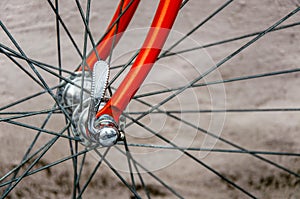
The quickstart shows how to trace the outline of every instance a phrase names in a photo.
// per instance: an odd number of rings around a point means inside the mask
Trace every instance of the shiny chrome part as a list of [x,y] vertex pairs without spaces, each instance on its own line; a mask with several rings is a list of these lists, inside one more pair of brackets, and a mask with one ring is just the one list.
[[80,109],[80,106],[77,106],[72,115],[72,118],[75,125],[73,126],[72,124],[72,132],[75,137],[79,137],[81,140],[81,142],[83,145],[88,147],[94,145],[91,143],[95,142],[95,140],[91,140],[92,138],[90,137],[86,128],[86,126],[88,115],[89,99],[88,99],[84,101],[82,105],[82,109]]
[[117,125],[113,118],[110,116],[105,114],[98,118],[97,123],[97,130],[99,135],[98,136],[98,142],[103,146],[111,146],[115,144],[120,136],[119,129],[118,131]]
[[[83,101],[80,106],[80,96],[81,92],[79,88],[71,84],[67,84],[64,89],[63,94],[63,102],[67,105],[75,105],[74,111],[71,112],[73,121],[75,125],[71,127],[74,136],[79,137],[82,141],[81,143],[85,146],[89,147],[98,145],[107,147],[115,144],[118,140],[124,136],[119,130],[118,125],[112,117],[108,115],[103,115],[96,119],[96,114],[99,109],[103,108],[108,100],[105,96],[105,93],[108,82],[109,74],[109,67],[107,63],[103,61],[99,61],[94,64],[92,76],[88,71],[85,71],[84,84],[84,88],[90,91],[90,95],[84,94]],[[75,84],[81,86],[82,73],[78,71],[78,75],[72,78],[71,81]]]
[[[69,77],[69,78],[73,84],[69,83],[66,84],[62,89],[62,98],[63,104],[67,106],[70,113],[72,113],[80,103],[81,99],[81,93],[82,79],[83,71],[79,71],[75,73],[75,75]],[[92,77],[90,72],[85,70],[84,74],[83,93],[83,101],[84,101],[90,97],[90,93],[89,92],[91,89],[92,81]]]
[[99,62],[96,62],[93,68],[92,82],[91,89],[91,96],[89,106],[87,122],[87,128],[89,132],[90,133],[91,133],[93,137],[97,137],[99,133],[97,128],[95,126],[95,117],[100,105],[102,99],[104,99],[105,92],[108,81],[109,73],[109,66],[106,62],[102,61],[97,61]]

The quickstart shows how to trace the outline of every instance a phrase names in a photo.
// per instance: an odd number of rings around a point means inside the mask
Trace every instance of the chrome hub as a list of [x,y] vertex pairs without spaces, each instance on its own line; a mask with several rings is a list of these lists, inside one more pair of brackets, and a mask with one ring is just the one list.
[[[94,66],[92,75],[89,71],[84,71],[84,79],[82,72],[76,72],[76,76],[71,76],[70,79],[73,83],[67,83],[62,91],[62,103],[67,106],[73,121],[72,130],[73,135],[80,138],[82,140],[82,144],[88,147],[100,145],[101,146],[108,147],[114,145],[122,137],[119,130],[119,126],[111,116],[106,114],[96,118],[96,113],[105,105],[108,100],[105,96],[109,73],[109,67],[107,63],[103,61],[97,61]],[[120,126],[124,127],[124,121]],[[84,91],[81,89],[83,84]],[[82,84],[82,79],[85,82]]]

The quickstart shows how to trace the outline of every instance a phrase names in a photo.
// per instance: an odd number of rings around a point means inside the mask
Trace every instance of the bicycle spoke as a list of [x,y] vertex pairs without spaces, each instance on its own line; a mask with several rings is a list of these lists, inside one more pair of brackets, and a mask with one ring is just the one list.
[[86,158],[86,152],[83,156],[80,166],[79,173],[76,180],[76,185],[78,188],[78,193],[82,192],[81,191],[80,186],[80,182],[79,184],[81,176],[83,169]]
[[[300,68],[295,68],[297,69],[285,70],[272,72],[268,73],[258,74],[246,76],[238,77],[224,80],[201,83],[192,85],[190,88],[207,86],[211,85],[220,84],[226,83],[235,82],[246,80],[256,79],[258,78],[275,76],[279,75],[295,73],[300,72]],[[139,98],[155,95],[165,93],[174,91],[182,89],[184,87],[176,87],[178,88],[167,89],[151,92],[146,93],[137,95],[134,98],[138,99]]]
[[41,115],[43,114],[47,114],[47,113],[51,111],[49,110],[53,110],[52,113],[55,114],[60,114],[61,112],[59,108],[54,108],[56,109],[45,109],[38,111],[2,111],[1,110],[0,115],[17,115],[32,114],[38,114],[36,115],[41,114]]
[[77,53],[80,57],[82,60],[83,56],[80,51],[78,46],[75,41],[67,27],[62,19],[60,15],[57,11],[53,4],[50,0],[47,0],[47,1],[51,8],[54,13],[62,26],[70,40]]
[[[56,21],[55,19],[56,23],[56,30],[57,46],[57,57],[59,73],[59,76],[62,76],[62,67],[61,50],[61,45],[60,30],[60,26],[58,17],[56,14]],[[59,7],[58,0],[55,0],[55,8],[57,13],[59,13]],[[59,78],[59,82],[63,81],[61,80],[63,79]]]
[[24,72],[25,72],[25,74],[29,77],[41,87],[43,87],[42,83],[39,81],[30,73],[20,64],[13,58],[7,54],[1,49],[0,49],[2,53],[3,53],[17,66]]
[[[69,120],[71,123],[73,122],[71,118],[67,112],[59,102],[57,98],[52,91],[51,91],[49,87],[38,71],[36,69],[29,61],[28,64],[32,70],[36,75],[42,84],[42,87],[45,88],[50,95],[56,103],[60,108],[64,114]],[[16,41],[9,32],[2,22],[0,20],[0,25],[7,35],[12,42],[19,51],[24,57],[27,57]]]
[[122,66],[122,69],[117,72],[117,73],[112,79],[109,83],[108,86],[110,87],[120,76],[121,75],[122,75],[124,71],[128,68],[138,55],[139,54],[139,50],[135,52],[135,53],[129,60],[126,64]]
[[[172,193],[175,195],[179,198],[183,198],[180,194],[176,192],[174,188],[171,187],[163,181],[153,173],[137,161],[132,157],[131,157],[133,162],[146,172],[146,173],[152,177],[167,189]],[[115,148],[124,155],[126,155],[126,153],[120,149],[120,148],[116,146]]]
[[[173,52],[169,52],[163,56],[160,56],[160,59],[167,58],[165,57],[173,56],[181,54],[192,51],[203,49],[215,46],[240,40],[251,37],[256,36],[262,33],[264,31],[258,31],[260,32],[256,32],[228,39],[216,42],[211,43],[196,47],[178,51]],[[300,22],[295,22],[297,23],[292,23],[290,24],[279,26],[269,31],[270,32],[272,32],[289,28],[300,25]],[[111,66],[111,69],[117,69],[122,67],[126,64],[122,64],[122,65]],[[164,50],[163,51],[164,53]]]
[[[25,57],[19,53],[12,49],[0,43],[0,49],[1,49],[0,53],[9,55],[11,57],[15,57],[19,59],[23,60],[32,64],[33,64],[42,69],[48,68],[59,71],[72,75],[74,75],[75,74],[71,71],[63,69],[58,66],[58,67],[48,64],[42,62],[26,57]],[[61,74],[60,77],[63,77]]]
[[[20,164],[19,165],[23,163],[26,158],[27,158],[30,153],[32,149],[36,143],[41,134],[41,131],[38,131],[36,135],[28,148],[24,155]],[[44,129],[49,120],[53,113],[53,110],[51,112],[50,110],[46,118],[41,126],[41,129]],[[21,168],[20,166],[18,170],[17,168],[14,172],[14,174],[12,178],[12,179],[16,179],[15,178],[18,174],[20,168]],[[10,183],[8,187],[7,187],[6,191],[10,189],[11,185]],[[55,106],[53,106],[53,108],[54,110]]]
[[[83,21],[84,21],[85,27],[84,38],[83,55],[83,59],[81,64],[82,68],[81,86],[80,97],[80,110],[82,110],[83,104],[83,94],[84,94],[83,90],[84,86],[85,72],[86,59],[87,47],[88,32],[89,34],[91,39],[92,39],[88,26],[89,21],[90,7],[90,1],[87,2],[86,15],[86,19],[84,18],[82,9],[79,2],[76,0],[76,4],[78,8],[80,11],[81,16]],[[92,41],[93,45],[93,49],[95,49],[94,43]],[[99,53],[95,52],[97,56],[97,54]],[[89,66],[88,68],[90,68]]]
[[[20,104],[28,101],[29,100],[30,100],[46,93],[47,93],[47,90],[46,90],[39,92],[28,96],[18,100],[2,107],[0,107],[0,111],[2,111],[9,108]],[[53,90],[56,89],[61,86],[56,86],[49,89]]]
[[[127,145],[132,147],[151,148],[163,149],[170,150],[177,150],[178,148],[182,150],[189,151],[205,151],[221,153],[228,153],[251,154],[271,155],[282,156],[292,156],[299,157],[300,155],[300,153],[284,152],[269,151],[265,151],[247,150],[248,151],[239,150],[225,149],[209,148],[189,147],[178,147],[162,145],[144,144],[132,143],[128,143]],[[118,145],[125,145],[122,143],[118,143]]]
[[191,159],[195,161],[201,165],[205,168],[213,173],[226,182],[231,185],[238,190],[242,192],[246,195],[252,198],[257,198],[243,188],[238,185],[220,173],[211,167],[206,164],[202,161],[198,159],[186,151],[185,151],[181,149],[176,145],[169,140],[164,137],[151,129],[137,120],[125,114],[124,115],[125,117],[131,120],[135,123],[149,132],[160,139],[167,143],[176,148],[184,154],[191,158]]
[[[3,122],[12,120],[16,119],[25,118],[27,117],[39,115],[51,113],[58,113],[58,112],[53,112],[58,110],[60,109],[55,108],[54,109],[50,109],[38,111],[26,112],[10,112],[4,113],[6,112],[0,112],[0,115],[5,114],[17,114],[17,116],[15,116],[3,118],[0,117],[0,122]],[[59,112],[59,114],[60,113],[62,112]]]
[[[81,88],[81,87],[73,82],[69,79],[62,76],[48,69],[49,66],[45,67],[44,64],[38,64],[32,61],[27,57],[23,55],[21,55],[23,60],[27,61],[28,64],[33,64],[40,68],[41,69],[53,75],[54,76],[58,77],[58,78],[79,88]],[[62,69],[59,69],[58,67],[59,72],[67,72],[72,75],[74,75],[76,74]],[[6,47],[8,51],[10,51],[14,53],[16,53],[17,57],[19,57],[19,54],[11,49]],[[0,48],[1,52],[8,56],[8,54]],[[14,60],[14,63],[18,63],[10,56],[9,55],[10,60],[11,58],[13,62]],[[83,89],[84,92],[90,92],[86,89]],[[39,82],[39,84],[42,88],[44,86]],[[27,72],[30,77],[32,76],[31,74]],[[3,47],[2,43],[1,45],[0,43],[0,47]],[[21,67],[23,66],[18,66]]]
[[[36,142],[39,137],[40,137],[41,131],[38,131],[35,137],[31,143],[22,159],[21,163],[19,165],[4,176],[0,178],[0,182],[1,181],[11,174],[11,172],[19,173],[18,172],[19,168],[27,162],[33,157],[41,151],[47,144],[46,144],[42,147],[37,152],[33,154],[28,158],[28,156]],[[49,112],[46,118],[41,126],[41,129],[45,129],[44,128],[50,119],[51,115],[52,117],[53,112]],[[17,175],[16,173],[15,175]]]
[[98,41],[96,45],[99,45],[107,35],[113,28],[118,22],[119,24],[119,22],[121,18],[128,10],[131,6],[133,4],[134,0],[131,0],[125,8],[122,13],[119,14],[119,15],[113,23],[112,21],[112,23],[108,28],[106,31]]
[[[73,193],[72,197],[75,198],[76,198],[76,190],[77,186],[76,181],[78,177],[77,168],[77,156],[76,156],[72,158],[73,170],[73,176],[74,174],[73,183]],[[71,156],[73,156],[73,155],[78,153],[78,141],[75,141],[75,153],[74,150],[73,145],[71,140],[69,140],[69,147]],[[67,129],[67,133],[70,138],[71,136],[71,134],[70,129]],[[65,122],[66,124],[68,123],[67,118],[65,118]],[[79,189],[79,184],[78,187]]]
[[38,131],[42,131],[40,132],[44,133],[57,136],[64,138],[73,140],[80,141],[80,139],[78,138],[70,137],[66,135],[61,135],[55,132],[44,129],[37,127],[27,124],[23,123],[10,120],[4,122],[8,123],[18,126],[33,130]]
[[[137,56],[139,52],[139,51],[140,50],[136,51],[132,58],[127,63],[122,65],[112,66],[110,68],[111,70],[120,68],[124,68],[121,70],[124,71],[128,66],[132,65],[134,60]],[[182,6],[181,4],[180,10],[190,1],[188,0],[184,0],[186,1],[182,2]],[[124,12],[120,14],[119,19],[122,16],[125,11],[126,11],[127,7],[124,10]],[[115,75],[115,79],[118,79],[116,78],[120,75]],[[117,23],[117,22],[113,24],[112,25],[110,29],[112,29],[113,25]],[[129,5],[132,3],[131,1]],[[111,81],[113,82],[116,80]],[[120,71],[119,73],[121,73]]]
[[[37,173],[48,169],[54,166],[58,165],[75,157],[76,156],[80,156],[85,154],[91,150],[93,149],[86,149],[78,153],[73,155],[74,156],[69,156],[56,161],[47,165],[41,167],[37,169],[31,171],[25,174],[22,178],[27,177],[29,176]],[[0,184],[0,188],[1,187],[5,186],[12,182],[14,182],[21,179],[21,177],[18,177],[14,179]],[[54,141],[53,140],[52,138],[51,142],[44,146],[44,149],[50,144]]]
[[[91,181],[94,176],[98,170],[101,165],[103,160],[106,156],[110,149],[111,148],[107,148],[104,153],[101,157],[101,158],[98,162],[94,169],[90,175],[88,179],[84,185],[82,190],[80,191],[82,192],[79,192],[77,199],[81,198],[82,195]],[[93,149],[96,150],[98,149]]]
[[[25,70],[23,66],[22,66],[13,58],[7,53],[0,48],[1,52],[4,54],[10,59],[22,70],[37,83],[40,85],[38,86],[44,87],[42,83],[39,81],[31,74],[26,70]],[[46,67],[45,67],[42,65],[37,64],[37,66],[35,63],[36,66],[45,71],[56,77],[58,77],[58,78],[63,80],[76,86],[78,87],[80,86],[76,85],[70,80],[69,79],[62,76],[50,70]],[[28,60],[30,59],[26,58],[27,59],[25,60],[30,64],[34,64],[31,62],[26,60]],[[0,45],[1,47],[1,43]],[[86,90],[85,91],[86,93]]]
[[[47,143],[41,147],[35,152],[33,153],[25,159],[17,166],[15,167],[0,178],[0,182],[2,181],[11,175],[13,173],[18,171],[16,170],[18,170],[28,162],[35,156],[40,153],[40,152],[46,148],[49,143],[49,142]],[[12,179],[14,180],[11,180],[5,183],[1,184],[0,183],[0,187],[5,186],[15,181],[17,179]]]
[[[251,37],[256,36],[262,33],[264,31],[258,31],[260,32],[256,32],[240,36],[216,42],[196,47],[183,50],[172,52],[170,52],[161,57],[161,58],[171,56],[182,54],[188,52],[202,49],[219,45],[223,44],[240,40]],[[288,28],[300,25],[300,22],[295,22],[297,23],[292,23],[287,25],[283,25],[273,29],[269,31],[272,32],[285,29]]]
[[[189,88],[202,79],[217,69],[225,63],[237,55],[255,42],[265,35],[271,30],[272,30],[276,27],[295,14],[300,10],[300,6],[287,15],[268,28],[260,34],[248,42],[220,61],[214,66],[193,80],[191,81],[183,87],[163,100],[158,104],[154,106],[147,111],[143,114],[139,116],[136,120],[140,120],[141,119],[161,106]],[[126,126],[129,126],[134,123],[132,121],[131,123]]]
[[[126,158],[127,158],[130,171],[130,173],[132,180],[132,184],[134,184],[134,187],[136,191],[136,187],[134,183],[133,170],[132,172],[131,163],[132,163],[138,175],[139,179],[141,183],[145,193],[148,199],[151,198],[150,195],[149,191],[146,186],[143,179],[141,174],[138,168],[136,163],[133,158],[128,146],[126,139],[126,137],[125,136],[124,143],[126,153],[124,154],[126,154]],[[116,148],[121,152],[122,152],[121,149],[116,146],[114,147]]]
[[124,139],[124,146],[126,153],[127,162],[130,173],[130,176],[133,189],[136,191],[136,186],[133,173],[131,161],[131,154],[128,147],[126,139],[126,136]]
[[[116,27],[115,30],[113,37],[112,45],[111,46],[110,53],[108,59],[108,63],[110,66],[112,57],[113,52],[116,42],[116,37],[118,32],[119,26],[119,21],[118,21],[115,26]],[[122,13],[122,9],[124,2],[124,0],[121,0],[119,12],[119,17]]]
[[[156,112],[158,111],[152,112],[150,113],[153,114],[175,114],[194,113],[234,113],[238,113],[257,112],[289,112],[300,111],[300,108],[270,108],[260,109],[255,108],[251,109],[219,109],[213,110],[215,109],[210,110],[206,109],[198,110],[170,110],[162,112]],[[135,112],[125,112],[126,114],[133,115],[138,115],[143,114],[143,111],[137,111]]]
[[[282,170],[296,177],[300,178],[300,176],[299,174],[284,167],[268,159],[258,155],[257,154],[249,153],[248,150],[222,137],[208,131],[185,120],[174,115],[166,112],[159,109],[156,111],[163,112],[168,116],[187,125],[188,126],[194,128],[194,129],[221,141],[235,148],[246,152],[250,155],[267,163],[276,167],[277,168]],[[152,107],[152,105],[145,102],[141,100],[136,100],[143,104],[149,107]],[[138,120],[134,119],[133,122],[135,122]]]
[[172,45],[166,50],[158,57],[158,60],[162,57],[164,56],[177,46],[183,41],[187,38],[202,26],[216,15],[220,12],[231,3],[234,1],[232,0],[228,0],[220,7],[210,15],[206,18],[200,23],[186,34],[176,42]]
[[[116,24],[119,23],[119,22],[121,18],[128,10],[132,5],[134,1],[135,0],[131,0],[126,7],[125,7],[123,11],[107,29],[106,31],[98,41],[97,40],[96,46],[98,46],[103,40]],[[100,59],[99,55],[98,57],[98,53],[99,52],[95,53],[98,59]],[[87,55],[89,56],[91,55],[93,51],[92,51]],[[79,65],[76,70],[78,70],[81,66]]]
[[[87,2],[86,17],[84,17],[83,10],[80,4],[79,0],[76,0],[76,4],[80,13],[82,20],[85,26],[85,37],[84,41],[86,44],[87,40],[87,33],[90,39],[91,45],[92,43],[93,50],[98,60],[100,60],[100,58],[97,50],[96,47],[95,41],[90,30],[89,25],[89,20],[90,8],[91,0],[88,0]],[[84,54],[84,59],[86,59],[86,54]],[[82,67],[84,62],[85,64],[85,60],[82,64]],[[86,48],[85,46],[84,48]]]
[[113,172],[122,182],[134,195],[137,198],[141,198],[138,194],[126,181],[115,168],[111,165],[109,161],[104,158],[104,156],[96,149],[94,149],[94,150],[98,155],[106,164]]
[[38,162],[46,153],[51,147],[58,139],[60,136],[59,134],[61,134],[66,131],[67,128],[68,130],[70,123],[69,125],[62,129],[58,135],[55,137],[51,143],[52,144],[49,144],[41,154],[40,156],[33,161],[33,163],[31,163],[25,171],[15,182],[10,188],[3,193],[2,197],[5,198],[10,192],[13,188],[17,186],[17,185],[25,176]]

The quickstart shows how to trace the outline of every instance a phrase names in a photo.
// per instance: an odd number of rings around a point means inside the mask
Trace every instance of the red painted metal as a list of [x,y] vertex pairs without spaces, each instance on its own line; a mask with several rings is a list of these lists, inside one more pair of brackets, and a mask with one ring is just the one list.
[[170,30],[174,22],[180,7],[182,0],[161,0],[158,7],[150,29],[138,56],[136,59],[129,72],[120,85],[112,97],[104,107],[97,113],[96,118],[104,114],[108,114],[112,116],[117,122],[120,115],[124,110],[128,104],[143,82],[147,75],[151,69],[159,54],[166,40]]
[[[100,58],[104,61],[108,56],[112,47],[112,45],[116,46],[121,37],[123,32],[125,31],[135,12],[139,4],[140,0],[120,0],[119,4],[110,23],[108,27],[108,32],[100,43],[99,44],[98,43],[96,48]],[[97,60],[97,57],[94,51],[88,56],[86,61],[88,66],[92,69],[92,68]],[[126,12],[121,16],[117,28],[117,24],[113,25],[114,23],[118,18],[120,14],[120,10],[122,6],[122,13],[126,8]],[[116,34],[115,41],[113,38]]]

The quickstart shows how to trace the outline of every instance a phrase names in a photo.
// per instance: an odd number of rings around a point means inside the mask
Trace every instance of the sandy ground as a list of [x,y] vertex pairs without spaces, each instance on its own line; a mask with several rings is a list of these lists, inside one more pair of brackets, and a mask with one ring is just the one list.
[[[289,112],[229,113],[176,114],[176,116],[217,135],[249,150],[292,152],[300,153],[299,117],[298,112]],[[161,107],[165,110],[234,109],[279,108],[299,108],[299,81],[298,73],[288,74],[190,89]],[[141,149],[132,147],[132,151],[137,160],[186,198],[248,198],[245,194],[230,186],[200,164],[190,158],[172,150]],[[191,47],[195,47],[250,33],[264,30],[297,7],[299,2],[292,0],[283,1],[275,0],[253,0],[249,1],[239,0],[231,4],[193,34],[184,42],[172,51],[177,51]],[[198,159],[259,198],[300,198],[300,183],[299,179],[257,158],[246,154],[191,152]],[[298,68],[300,60],[299,35],[300,27],[295,27],[270,33],[265,36],[205,78],[199,83]],[[25,52],[28,57],[57,66],[55,16],[45,1],[30,1],[30,2],[2,0],[0,4],[0,18]],[[181,86],[192,80],[251,39],[240,40],[160,60],[147,79],[138,94],[142,94],[150,91]],[[72,196],[73,164],[69,161],[23,180],[7,198],[69,198]],[[141,120],[144,124],[170,139],[175,143],[184,147],[210,147],[226,149],[234,149],[233,147],[204,135],[199,131],[160,114],[154,114]],[[0,122],[0,172],[1,176],[18,164],[35,135],[33,131],[10,124]],[[124,35],[113,56],[112,65],[123,64],[140,45],[143,40],[158,1],[142,1],[127,34]],[[25,96],[41,91],[40,87],[35,83],[2,54],[0,60],[2,72],[0,79],[1,107]],[[206,1],[191,0],[180,13],[166,45],[169,46],[181,37],[224,3],[218,0]],[[94,177],[84,195],[85,198],[130,198],[131,194],[106,165],[102,165]],[[95,38],[99,38],[103,33],[116,6],[116,1],[108,1],[104,4],[92,1],[90,28]],[[60,7],[61,16],[82,51],[84,28],[74,1],[62,1]],[[61,29],[62,62],[65,69],[73,70],[81,61],[64,31]],[[38,168],[69,155],[68,141],[60,138],[34,168]],[[51,108],[53,101],[49,96],[44,95],[2,111],[25,111],[47,109]],[[165,144],[137,125],[126,128],[129,143]],[[172,194],[148,174],[142,173],[152,198],[175,198]],[[262,156],[300,175],[299,163],[300,159],[294,156]],[[114,167],[129,181],[127,160],[113,149],[107,157]],[[93,153],[87,155],[81,180],[85,182],[98,161]],[[57,132],[63,128],[64,120],[62,116],[54,115],[45,129]],[[15,120],[40,127],[46,115]],[[39,69],[48,84],[52,86],[57,85],[58,79]],[[134,102],[128,106],[127,111],[136,111],[147,110],[147,106]],[[164,94],[142,99],[151,104],[157,103],[169,95]],[[50,136],[42,135],[34,150],[49,140]],[[0,40],[3,45],[12,46],[2,30]],[[298,13],[281,25],[298,22],[300,17]],[[136,174],[137,189],[144,198],[146,196]],[[111,70],[111,76],[115,75],[117,70]],[[25,62],[19,62],[29,70]]]

